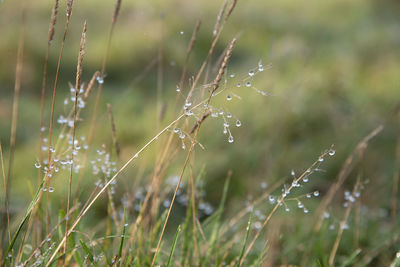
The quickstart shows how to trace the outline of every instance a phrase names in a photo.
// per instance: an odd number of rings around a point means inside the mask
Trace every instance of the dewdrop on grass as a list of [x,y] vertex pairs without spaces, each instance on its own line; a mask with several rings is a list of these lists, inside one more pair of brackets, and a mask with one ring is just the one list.
[[241,124],[240,120],[237,120],[236,123],[236,127],[240,127],[241,125]]

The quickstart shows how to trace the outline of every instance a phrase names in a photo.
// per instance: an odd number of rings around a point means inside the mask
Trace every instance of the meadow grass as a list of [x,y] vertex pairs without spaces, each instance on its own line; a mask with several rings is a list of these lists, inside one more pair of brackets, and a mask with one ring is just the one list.
[[[327,172],[337,157],[337,145],[325,144],[313,158],[304,160],[307,164],[283,170],[286,175],[254,185],[250,165],[236,160],[234,164],[247,167],[235,177],[235,166],[223,170],[212,180],[206,177],[215,171],[207,165],[226,157],[230,160],[234,154],[214,143],[222,129],[225,146],[234,146],[241,141],[235,137],[236,129],[242,129],[244,121],[224,105],[236,100],[246,102],[247,116],[265,116],[264,111],[252,107],[253,100],[273,98],[275,94],[256,80],[272,68],[271,64],[257,61],[250,67],[235,73],[230,70],[231,61],[235,60],[235,52],[242,39],[241,33],[225,31],[242,2],[225,0],[216,15],[207,49],[195,72],[191,71],[203,26],[203,19],[193,19],[193,31],[182,56],[182,69],[172,87],[173,95],[165,89],[171,87],[165,62],[165,30],[160,17],[159,40],[156,56],[133,81],[135,85],[154,68],[155,92],[152,96],[151,123],[145,117],[147,129],[143,144],[134,148],[125,143],[118,124],[122,119],[113,110],[124,103],[115,102],[103,103],[103,87],[107,86],[107,67],[124,2],[117,0],[110,14],[111,18],[100,69],[85,82],[85,58],[93,52],[86,46],[90,41],[90,21],[84,21],[80,41],[72,44],[68,40],[77,2],[68,0],[65,7],[55,0],[51,12],[43,66],[40,102],[36,129],[39,139],[33,144],[36,161],[28,167],[15,160],[18,131],[27,125],[18,125],[21,88],[23,78],[26,13],[32,7],[27,3],[22,10],[16,64],[14,94],[10,118],[11,126],[9,145],[0,144],[4,207],[2,211],[1,262],[3,266],[299,266],[399,266],[397,217],[399,144],[398,131],[393,134],[396,138],[393,174],[389,180],[391,190],[382,209],[377,205],[369,210],[367,204],[373,205],[374,197],[369,195],[378,184],[366,171],[373,160],[367,160],[369,145],[389,128],[392,121],[379,120],[375,127],[357,135],[358,144],[346,149],[341,148],[343,162],[336,161],[336,172]],[[62,104],[59,82],[63,74],[64,50],[74,45],[77,56],[75,80]],[[239,179],[248,180],[254,191],[243,202],[233,202],[231,188],[240,186]],[[27,187],[30,194],[28,203],[14,205],[16,188]],[[270,138],[285,138],[281,130],[287,122],[277,111],[277,123]],[[57,57],[52,54],[56,28],[63,28]],[[249,158],[257,156],[255,146],[245,144],[238,149]],[[21,168],[31,168],[36,167],[24,181],[17,177]],[[214,184],[219,184],[214,205],[207,198]],[[140,118],[133,118],[135,129],[141,127]],[[263,174],[273,167],[258,168]],[[52,88],[50,104],[47,90]],[[54,64],[56,58],[55,71],[48,68]],[[392,120],[398,122],[397,112]],[[290,159],[284,155],[283,161]]]

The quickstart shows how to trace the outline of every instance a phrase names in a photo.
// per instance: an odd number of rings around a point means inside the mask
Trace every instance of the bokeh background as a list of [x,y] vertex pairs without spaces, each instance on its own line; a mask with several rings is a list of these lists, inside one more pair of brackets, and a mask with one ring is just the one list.
[[[228,170],[234,171],[228,198],[227,215],[244,207],[246,200],[263,192],[262,183],[272,184],[282,178],[290,179],[291,169],[298,173],[307,168],[322,151],[334,145],[336,155],[326,160],[320,172],[314,175],[304,191],[320,190],[322,196],[334,181],[344,161],[362,138],[379,125],[384,125],[384,130],[370,143],[363,162],[342,188],[350,190],[360,169],[364,180],[369,180],[362,194],[365,206],[376,213],[379,221],[384,224],[389,222],[393,171],[397,168],[394,161],[396,141],[399,135],[398,115],[400,75],[400,6],[397,1],[347,0],[328,1],[247,0],[239,1],[217,44],[216,55],[222,53],[230,40],[238,35],[238,41],[228,67],[228,74],[235,74],[235,78],[226,75],[227,84],[233,87],[239,77],[246,77],[249,70],[257,67],[260,60],[267,69],[254,77],[253,86],[269,93],[265,97],[250,89],[238,88],[234,92],[242,98],[228,101],[222,96],[215,100],[215,105],[230,112],[241,121],[242,127],[231,129],[235,140],[231,145],[223,133],[223,120],[216,118],[207,120],[200,131],[199,140],[207,149],[195,151],[195,170],[206,169],[205,184],[208,202],[215,206],[219,202],[224,179]],[[123,1],[120,14],[115,30],[108,59],[94,146],[111,145],[111,135],[106,106],[109,102],[113,108],[118,137],[122,150],[119,166],[157,132],[157,66],[154,62],[161,48],[163,73],[162,92],[162,103],[167,106],[167,114],[160,125],[166,125],[174,116],[175,95],[190,38],[197,19],[202,18],[202,23],[195,48],[188,64],[188,73],[195,76],[210,47],[215,20],[223,1]],[[26,8],[24,63],[17,136],[14,177],[11,188],[11,209],[16,214],[23,211],[31,199],[30,186],[25,186],[28,179],[35,188],[37,172],[34,166],[39,149],[40,90],[49,21],[53,1],[16,1],[2,0],[0,6],[0,136],[7,160],[18,38],[21,22],[21,9]],[[70,95],[68,82],[74,83],[81,30],[85,19],[88,24],[83,80],[88,81],[93,73],[101,68],[115,1],[86,0],[75,3],[65,47],[56,101],[56,118],[65,112],[63,100]],[[65,20],[65,2],[61,1],[55,36],[51,46],[46,101],[46,125],[49,120],[50,97]],[[135,166],[129,168],[121,179],[126,186],[136,179],[138,173],[150,176],[159,147],[155,144],[142,155]],[[54,181],[54,197],[62,203],[67,189],[67,173]],[[88,132],[94,97],[88,102],[78,129],[80,135]],[[185,154],[183,150],[168,169],[165,178],[179,174]],[[97,179],[88,172],[83,186],[89,193]],[[98,206],[91,218],[101,217],[104,211]],[[342,191],[337,196],[338,210],[343,202]],[[121,185],[117,189],[117,196],[121,196],[125,188]]]

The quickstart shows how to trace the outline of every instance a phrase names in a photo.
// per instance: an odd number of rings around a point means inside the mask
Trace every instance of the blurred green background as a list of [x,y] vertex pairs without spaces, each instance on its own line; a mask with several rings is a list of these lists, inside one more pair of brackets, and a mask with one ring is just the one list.
[[[260,184],[264,182],[269,184],[286,177],[289,181],[292,168],[297,173],[307,168],[323,150],[334,144],[336,154],[323,165],[324,172],[316,173],[304,191],[320,189],[322,196],[333,182],[345,159],[361,139],[381,123],[385,126],[384,131],[372,141],[361,167],[364,179],[370,180],[363,193],[364,204],[383,213],[383,221],[389,221],[390,197],[393,171],[396,140],[399,133],[397,110],[400,98],[400,5],[398,1],[348,0],[328,1],[240,0],[227,24],[217,45],[214,63],[232,38],[240,34],[228,67],[228,72],[242,78],[261,61],[272,66],[254,77],[253,86],[270,94],[266,97],[245,88],[233,91],[242,98],[228,101],[221,95],[213,104],[230,112],[242,122],[242,127],[231,129],[236,142],[229,144],[223,132],[223,122],[220,118],[207,120],[200,131],[199,140],[207,149],[196,151],[196,170],[206,165],[207,200],[214,204],[218,203],[224,178],[230,168],[233,172],[228,209],[232,212],[243,207],[248,195],[259,195],[262,191]],[[113,106],[118,137],[122,150],[120,165],[156,133],[156,109],[157,65],[148,68],[157,57],[160,48],[163,52],[162,102],[168,105],[168,113],[160,125],[166,125],[174,116],[175,95],[191,34],[198,18],[203,19],[196,45],[188,65],[188,73],[195,76],[211,44],[213,27],[222,1],[123,1],[120,15],[115,29],[108,60],[95,141],[97,147],[111,144],[111,132],[105,103],[109,103]],[[30,198],[27,187],[21,186],[28,177],[36,181],[37,172],[34,166],[38,151],[41,81],[49,21],[53,1],[25,1],[26,13],[24,63],[17,140],[15,178],[12,183],[11,203],[14,211],[23,210]],[[88,22],[87,41],[83,77],[87,82],[93,73],[101,68],[115,1],[86,0],[75,3],[67,38],[56,102],[56,118],[64,112],[63,101],[69,94],[68,82],[74,82],[80,34],[84,19]],[[0,4],[0,137],[7,156],[20,18],[23,2],[3,0]],[[46,124],[50,105],[50,96],[65,20],[65,4],[62,0],[50,54],[46,109]],[[158,148],[156,144],[139,159],[138,168],[131,167],[121,179],[129,183],[143,168],[146,175],[150,175]],[[79,134],[87,133],[93,106],[94,95],[87,106],[78,129]],[[181,152],[167,171],[167,175],[176,175],[182,167],[185,152]],[[66,174],[55,181],[56,194],[66,194]],[[92,188],[96,179],[89,174],[85,178],[86,188]],[[355,173],[344,188],[350,189],[355,180]],[[237,78],[227,78],[228,85],[234,87]],[[343,202],[343,195],[337,195],[338,203]]]

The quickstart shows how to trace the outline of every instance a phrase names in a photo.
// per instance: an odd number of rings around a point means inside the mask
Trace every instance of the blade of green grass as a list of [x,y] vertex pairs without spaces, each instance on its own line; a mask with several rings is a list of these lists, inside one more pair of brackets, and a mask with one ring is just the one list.
[[126,208],[124,208],[124,220],[123,229],[122,233],[121,240],[119,248],[118,257],[118,262],[117,266],[119,267],[120,265],[122,253],[123,247],[126,231],[127,224],[126,223]]
[[82,239],[79,240],[79,241],[83,249],[87,255],[88,258],[91,263],[94,264],[94,258],[92,253],[89,247],[84,243]]
[[168,261],[166,267],[170,267],[172,262],[173,255],[175,250],[176,244],[181,230],[181,226],[179,225],[176,233],[174,239],[171,249],[171,250]]
[[247,225],[245,237],[243,241],[243,243],[241,251],[237,264],[237,266],[241,266],[242,262],[242,260],[245,250],[249,235],[253,218],[253,211],[252,211],[249,218]]

